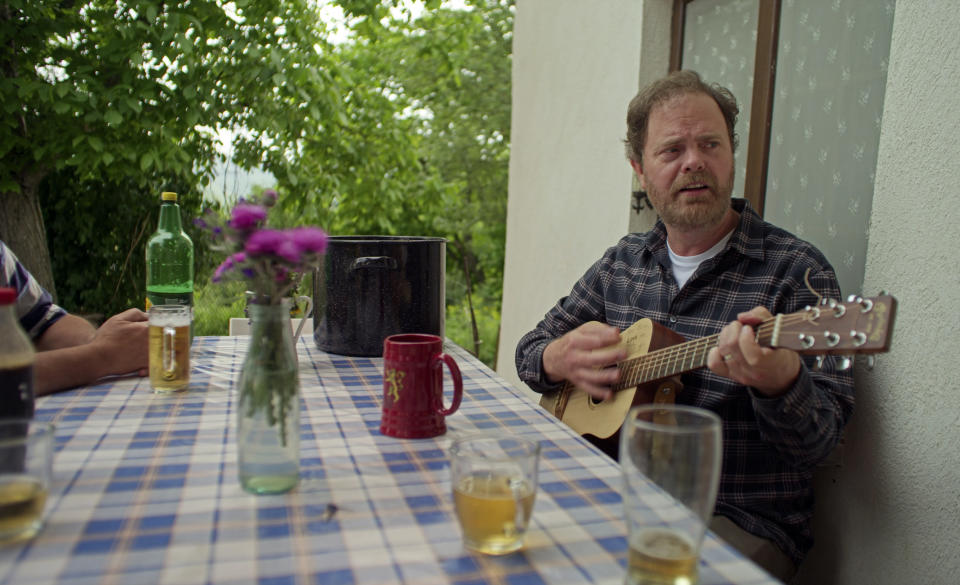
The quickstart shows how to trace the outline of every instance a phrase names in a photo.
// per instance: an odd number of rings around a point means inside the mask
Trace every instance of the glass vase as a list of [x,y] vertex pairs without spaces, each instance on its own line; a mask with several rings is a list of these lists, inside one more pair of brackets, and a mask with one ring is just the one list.
[[248,492],[259,494],[284,493],[295,487],[299,479],[299,442],[300,420],[298,365],[291,328],[289,299],[277,304],[249,304],[248,309],[251,322],[250,344],[238,382],[239,394],[237,408],[238,474],[241,485]]

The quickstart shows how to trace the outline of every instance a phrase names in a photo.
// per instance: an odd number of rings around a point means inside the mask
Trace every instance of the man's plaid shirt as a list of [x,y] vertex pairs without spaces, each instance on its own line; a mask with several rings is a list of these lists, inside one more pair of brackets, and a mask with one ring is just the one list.
[[[649,233],[626,235],[586,272],[571,290],[517,346],[516,362],[520,378],[539,393],[559,387],[547,381],[542,369],[542,353],[548,343],[589,320],[603,321],[623,330],[642,318],[652,319],[691,340],[715,334],[740,313],[762,304],[774,314],[797,312],[819,300],[805,285],[805,273],[811,287],[824,297],[839,299],[840,293],[834,270],[820,252],[810,244],[762,220],[744,199],[734,199],[732,205],[742,216],[725,249],[700,265],[681,290],[673,277],[666,242],[666,230],[660,220]],[[827,358],[820,371],[813,371],[813,358],[806,358],[795,385],[779,398],[767,398],[703,368],[681,375],[684,388],[676,402],[714,410],[723,420],[723,463],[716,513],[724,515],[749,532],[773,541],[798,564],[812,545],[810,526],[813,508],[812,475],[815,465],[827,456],[840,439],[842,429],[852,412],[854,398],[852,373],[836,371],[835,359]]]

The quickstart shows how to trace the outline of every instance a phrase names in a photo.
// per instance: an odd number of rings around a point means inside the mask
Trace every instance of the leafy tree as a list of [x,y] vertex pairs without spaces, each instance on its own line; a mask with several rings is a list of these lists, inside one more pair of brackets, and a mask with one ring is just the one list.
[[160,177],[152,177],[160,189],[148,194],[133,180],[108,182],[79,181],[71,168],[49,174],[39,187],[39,197],[45,218],[53,271],[63,298],[69,301],[68,309],[97,321],[132,306],[143,308],[146,296],[145,285],[145,244],[157,226],[160,190],[178,192],[183,226],[194,242],[196,270],[199,275],[208,275],[219,261],[204,244],[205,234],[193,225],[190,219],[200,214],[201,200],[185,183],[166,182]]
[[201,0],[173,4],[156,0],[93,0],[79,3],[59,0],[6,0],[0,7],[0,100],[5,114],[0,121],[0,237],[12,247],[45,286],[54,290],[38,193],[42,179],[57,171],[79,184],[90,181],[108,185],[131,185],[152,199],[164,180],[192,186],[205,184],[219,157],[217,131],[244,128],[251,132],[236,144],[239,162],[249,167],[260,163],[295,185],[296,171],[286,156],[304,137],[343,115],[338,69],[323,38],[326,30],[312,3],[305,0],[236,0],[230,3]]
[[411,100],[412,109],[425,115],[424,156],[438,172],[447,186],[444,205],[448,211],[436,217],[435,225],[446,234],[450,242],[449,252],[461,278],[454,278],[455,290],[448,286],[454,306],[464,306],[470,319],[470,336],[463,341],[488,363],[495,364],[502,285],[510,135],[512,29],[514,5],[513,0],[477,0],[472,11],[440,11],[428,14],[405,32],[406,42],[394,52],[396,75]]
[[[341,134],[314,137],[307,141],[300,160],[302,175],[314,184],[305,197],[288,200],[297,214],[328,226],[336,233],[371,233],[444,236],[448,239],[447,298],[451,336],[489,363],[495,362],[502,281],[510,123],[510,91],[513,0],[475,0],[470,11],[441,9],[424,13],[421,18],[382,18],[377,24],[367,19],[353,25],[354,39],[337,50],[344,71],[354,72],[345,99],[346,122],[337,129]],[[390,145],[406,144],[402,150],[389,150]]]
[[[224,130],[236,131],[232,160],[244,168],[260,167],[276,176],[283,206],[281,223],[317,223],[335,234],[393,234],[442,235],[448,238],[448,321],[451,334],[491,364],[499,318],[509,127],[510,36],[513,1],[473,0],[468,11],[441,9],[439,0],[423,1],[424,15],[416,20],[403,0],[339,0],[354,36],[348,42],[334,46],[312,0],[241,0],[226,4],[205,0],[174,4],[148,0],[66,2],[51,0],[0,0],[0,97],[7,114],[0,123],[0,234],[43,280],[46,241],[52,246],[56,278],[75,309],[107,313],[143,301],[143,241],[155,227],[158,192],[165,189],[180,192],[185,222],[200,211],[197,192],[222,162],[217,137]],[[198,258],[197,281],[200,288],[218,259],[204,256],[203,234],[193,233]]]

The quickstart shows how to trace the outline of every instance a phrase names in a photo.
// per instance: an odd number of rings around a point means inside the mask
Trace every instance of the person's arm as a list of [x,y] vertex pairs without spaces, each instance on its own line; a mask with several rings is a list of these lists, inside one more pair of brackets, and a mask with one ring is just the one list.
[[[802,358],[792,350],[763,348],[755,343],[754,328],[771,313],[759,307],[739,316],[738,321],[729,324],[720,333],[717,346],[708,353],[708,367],[715,373],[743,384],[750,393],[760,432],[765,442],[774,447],[783,459],[800,468],[808,468],[827,457],[840,439],[844,426],[852,414],[854,399],[853,377],[851,371],[840,371],[834,356],[827,356],[819,370],[812,369],[813,355]],[[839,298],[840,294],[833,272],[829,270],[815,273],[809,277],[813,287],[829,298]],[[816,299],[803,297],[804,290],[779,312],[790,313],[806,305],[815,306]]]
[[[89,383],[107,375],[136,373],[146,375],[148,364],[148,329],[147,314],[137,309],[130,309],[107,320],[87,342],[70,347],[62,347],[45,351],[37,351],[35,365],[35,387],[38,397],[61,390]],[[82,327],[63,331],[64,340],[69,333],[78,334],[77,339],[82,339]]]
[[601,275],[608,272],[614,250],[612,247],[603,258],[590,267],[574,286],[569,296],[560,299],[537,326],[521,338],[516,348],[515,361],[519,377],[533,390],[541,393],[550,392],[559,388],[563,380],[568,380],[603,398],[609,391],[609,386],[617,377],[617,368],[598,369],[616,362],[621,354],[619,349],[605,350],[592,355],[594,350],[618,343],[619,334],[614,327],[606,325],[605,296]]
[[73,314],[66,314],[49,326],[39,338],[34,341],[35,348],[40,352],[77,346],[88,343],[93,339],[96,333],[96,328],[88,321]]

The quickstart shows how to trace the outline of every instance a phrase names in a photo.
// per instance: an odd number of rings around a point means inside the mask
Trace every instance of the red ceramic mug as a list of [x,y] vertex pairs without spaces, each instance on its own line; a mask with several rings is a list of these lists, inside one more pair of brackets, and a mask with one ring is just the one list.
[[[380,432],[385,435],[400,438],[426,438],[441,435],[446,432],[445,417],[454,413],[458,408],[462,399],[462,377],[458,366],[452,357],[442,352],[442,338],[436,335],[422,334],[400,334],[387,337],[384,341],[384,371],[383,380],[384,396]],[[454,390],[453,401],[449,408],[443,407],[443,367],[445,363],[453,380]]]

